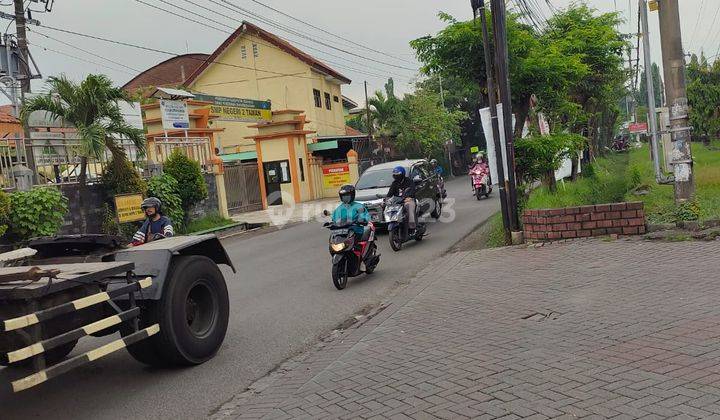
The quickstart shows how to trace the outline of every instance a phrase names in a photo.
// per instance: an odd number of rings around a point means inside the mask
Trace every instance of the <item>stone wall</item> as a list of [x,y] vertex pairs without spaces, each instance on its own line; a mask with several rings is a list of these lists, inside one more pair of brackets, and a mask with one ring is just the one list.
[[[59,187],[61,192],[68,200],[68,206],[69,210],[59,234],[78,234],[82,233],[81,229],[80,206],[80,193],[78,184],[64,184]],[[88,185],[89,195],[89,202],[85,204],[87,211],[87,233],[102,233],[104,198],[102,186],[98,184]]]
[[627,202],[552,209],[538,209],[525,211],[522,217],[525,238],[529,240],[548,241],[564,239],[599,236],[614,234],[621,235],[636,235],[646,233],[643,202]]
[[203,175],[208,191],[208,198],[194,205],[189,212],[189,219],[193,220],[204,217],[206,215],[214,213],[219,213],[219,203],[217,185],[214,174],[209,174],[205,173]]

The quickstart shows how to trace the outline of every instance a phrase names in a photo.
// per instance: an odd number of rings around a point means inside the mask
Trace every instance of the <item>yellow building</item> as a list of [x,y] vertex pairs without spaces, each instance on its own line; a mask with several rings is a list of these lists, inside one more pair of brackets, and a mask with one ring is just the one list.
[[[301,110],[309,121],[305,128],[313,133],[308,137],[310,142],[315,142],[315,137],[326,138],[346,135],[341,86],[350,83],[349,79],[322,62],[295,47],[288,42],[248,22],[244,23],[232,34],[210,55],[192,54],[176,57],[159,64],[137,76],[124,86],[129,91],[152,86],[182,86],[195,93],[254,101],[270,101],[272,111],[291,109]],[[255,145],[251,137],[258,134],[256,123],[270,119],[270,112],[258,112],[255,117],[227,119],[220,116],[211,122],[213,128],[224,129],[216,133],[216,145],[222,155],[241,153],[243,159],[254,158]]]

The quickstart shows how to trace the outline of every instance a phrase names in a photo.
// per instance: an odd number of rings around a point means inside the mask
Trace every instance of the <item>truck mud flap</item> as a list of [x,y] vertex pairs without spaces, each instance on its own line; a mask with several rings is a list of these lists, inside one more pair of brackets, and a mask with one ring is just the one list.
[[12,382],[12,386],[13,392],[19,392],[28,389],[60,375],[70,370],[92,361],[97,360],[114,352],[125,348],[130,345],[154,335],[159,332],[159,325],[155,324],[147,328],[143,329],[90,351],[59,363],[53,366],[18,380]]

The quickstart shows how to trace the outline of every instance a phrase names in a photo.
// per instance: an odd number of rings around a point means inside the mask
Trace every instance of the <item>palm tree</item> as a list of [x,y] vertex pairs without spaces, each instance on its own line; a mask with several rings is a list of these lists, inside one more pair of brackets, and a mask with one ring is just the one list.
[[80,141],[80,172],[78,179],[80,190],[82,230],[86,231],[87,177],[88,158],[101,159],[106,149],[110,151],[116,165],[128,158],[118,139],[124,138],[129,139],[136,147],[140,154],[144,153],[145,143],[143,131],[135,128],[126,123],[119,108],[118,101],[128,101],[129,97],[125,91],[115,86],[107,76],[90,74],[80,83],[73,82],[63,75],[49,78],[47,93],[27,99],[23,104],[20,115],[23,123],[27,124],[30,114],[35,111],[45,111],[54,119],[58,119],[75,127]]
[[399,100],[394,93],[394,82],[391,77],[385,85],[385,92],[380,91],[376,91],[374,97],[369,98],[368,103],[372,108],[371,115],[373,126],[381,137],[386,138],[392,136],[393,132],[391,125],[391,120],[398,110]]

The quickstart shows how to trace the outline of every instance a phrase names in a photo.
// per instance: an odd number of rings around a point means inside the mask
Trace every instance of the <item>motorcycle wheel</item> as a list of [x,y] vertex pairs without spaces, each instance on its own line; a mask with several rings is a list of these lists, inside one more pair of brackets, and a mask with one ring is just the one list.
[[391,230],[389,234],[389,239],[391,248],[396,252],[401,250],[402,248],[402,239],[400,233],[399,228],[397,229]]
[[438,200],[434,201],[434,208],[432,212],[431,211],[431,215],[435,220],[439,219],[442,213],[442,200]]
[[475,190],[475,195],[477,200],[481,200],[483,194],[480,188]]
[[[368,253],[366,260],[369,260],[375,257],[376,253],[376,247],[374,243],[370,245],[372,247],[370,251]],[[376,265],[368,266],[366,264],[365,274],[369,275],[373,273],[376,267]]]
[[333,283],[338,290],[342,290],[346,287],[348,278],[347,267],[347,263],[344,259],[340,264],[334,264],[332,267],[332,277]]

